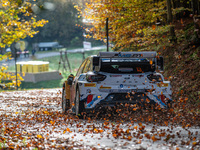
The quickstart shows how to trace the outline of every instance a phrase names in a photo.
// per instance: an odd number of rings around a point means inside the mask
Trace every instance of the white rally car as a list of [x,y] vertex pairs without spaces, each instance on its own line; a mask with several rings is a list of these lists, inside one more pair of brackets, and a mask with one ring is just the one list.
[[99,52],[99,55],[90,56],[83,61],[78,70],[76,75],[70,75],[63,85],[62,100],[62,108],[64,113],[70,108],[76,115],[80,115],[88,110],[92,110],[104,106],[114,106],[120,103],[127,104],[125,103],[134,104],[141,103],[141,101],[145,101],[149,103],[153,104],[157,103],[163,108],[167,107],[168,102],[171,101],[171,94],[172,94],[170,82],[168,81],[164,81],[163,75],[155,71],[163,69],[163,57],[159,57],[156,52]]

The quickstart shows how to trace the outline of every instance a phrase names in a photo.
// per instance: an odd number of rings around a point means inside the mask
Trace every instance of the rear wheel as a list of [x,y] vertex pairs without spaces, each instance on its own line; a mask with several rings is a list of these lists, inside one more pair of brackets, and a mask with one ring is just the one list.
[[84,103],[83,101],[80,101],[80,94],[79,90],[76,91],[75,104],[75,112],[76,116],[80,117],[78,118],[83,118],[85,112],[85,108]]
[[62,95],[62,112],[64,113],[68,112],[67,111],[70,107],[70,102],[67,98],[66,100],[66,93],[65,88],[63,88]]

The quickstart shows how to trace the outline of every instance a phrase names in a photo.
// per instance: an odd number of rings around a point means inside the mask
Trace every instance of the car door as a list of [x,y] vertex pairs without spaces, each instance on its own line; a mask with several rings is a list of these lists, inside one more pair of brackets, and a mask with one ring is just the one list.
[[74,78],[73,83],[72,81],[71,95],[71,101],[74,102],[76,93],[76,87],[79,77],[82,73],[84,68],[87,61],[87,60],[86,58],[80,66],[75,77]]
[[89,57],[86,62],[84,67],[82,73],[88,73],[86,72],[91,71],[91,62],[90,57]]

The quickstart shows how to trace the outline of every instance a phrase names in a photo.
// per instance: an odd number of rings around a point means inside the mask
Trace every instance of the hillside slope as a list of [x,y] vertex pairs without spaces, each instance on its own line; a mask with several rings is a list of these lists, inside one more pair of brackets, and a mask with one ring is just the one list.
[[178,21],[175,24],[175,29],[177,38],[177,42],[159,50],[161,53],[165,58],[165,70],[164,75],[170,79],[172,84],[173,92],[173,96],[175,99],[180,97],[181,96],[187,97],[189,98],[189,102],[195,103],[199,103],[200,101],[200,39],[195,38],[194,28],[194,24],[192,18],[185,18],[184,20]]

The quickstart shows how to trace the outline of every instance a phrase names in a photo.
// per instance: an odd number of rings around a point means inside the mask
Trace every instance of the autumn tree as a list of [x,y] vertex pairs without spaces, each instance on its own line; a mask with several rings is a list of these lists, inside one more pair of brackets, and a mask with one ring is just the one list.
[[[42,19],[40,20],[36,20],[36,17],[33,11],[34,5],[33,5],[27,1],[19,0],[0,0],[0,47],[3,48],[6,46],[9,46],[14,43],[18,41],[27,37],[32,37],[39,32],[35,30],[38,27],[43,27],[48,21]],[[16,84],[15,76],[5,72],[6,68],[7,67],[1,66],[0,69],[0,82],[2,82],[2,80],[7,80],[7,79],[12,81],[13,82],[5,85],[20,85],[22,79],[21,79],[20,75],[19,75],[17,83]],[[4,59],[8,59],[7,54],[5,55],[0,55],[0,61]]]
[[15,1],[17,0],[1,0],[0,2],[1,6],[0,13],[0,36],[1,34],[0,41],[1,39],[0,44],[1,47],[5,47],[5,45],[10,45],[14,42],[16,42],[20,40],[21,39],[23,39],[28,36],[31,37],[32,37],[39,32],[34,30],[35,29],[38,27],[42,27],[48,22],[44,20],[36,20],[36,16],[33,14],[32,7],[31,3],[27,2],[23,2],[22,0]]
[[[149,48],[150,45],[155,44],[161,43],[165,43],[169,40],[167,38],[163,38],[163,35],[167,35],[170,29],[170,25],[167,24],[167,1],[160,0],[154,1],[156,0],[143,0],[135,1],[129,0],[125,1],[119,0],[97,0],[93,1],[87,1],[83,6],[86,8],[81,8],[76,6],[81,13],[84,19],[88,20],[93,26],[92,28],[85,28],[88,33],[88,37],[92,36],[97,39],[101,39],[106,41],[106,32],[105,30],[106,18],[109,18],[109,38],[110,42],[114,43],[116,48],[115,50],[138,50],[142,49]],[[184,10],[181,6],[177,8],[172,10],[172,15]]]

